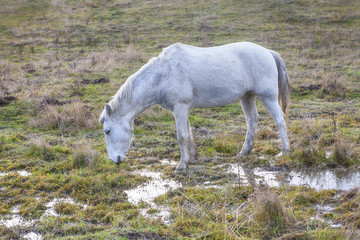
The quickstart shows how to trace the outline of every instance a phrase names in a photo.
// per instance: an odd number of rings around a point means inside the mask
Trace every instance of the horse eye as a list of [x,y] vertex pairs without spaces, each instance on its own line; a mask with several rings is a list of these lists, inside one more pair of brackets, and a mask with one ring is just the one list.
[[110,132],[110,130],[105,130],[105,132],[104,130],[105,134],[109,134]]

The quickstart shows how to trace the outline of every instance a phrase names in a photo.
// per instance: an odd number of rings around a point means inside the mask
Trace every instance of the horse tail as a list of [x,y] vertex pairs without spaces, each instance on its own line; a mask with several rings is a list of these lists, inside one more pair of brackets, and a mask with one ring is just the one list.
[[270,51],[270,52],[275,60],[278,72],[278,85],[279,93],[278,97],[279,103],[285,115],[286,124],[287,126],[288,120],[288,111],[290,103],[290,92],[291,94],[290,82],[286,67],[284,61],[279,54],[273,51]]

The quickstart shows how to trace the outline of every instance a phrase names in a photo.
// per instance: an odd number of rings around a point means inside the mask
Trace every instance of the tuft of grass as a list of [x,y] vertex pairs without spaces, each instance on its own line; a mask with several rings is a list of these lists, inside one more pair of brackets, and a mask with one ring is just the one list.
[[55,236],[62,236],[81,235],[103,230],[104,227],[88,222],[84,221],[80,221],[76,222],[72,220],[67,216],[61,216],[56,218],[52,217],[48,217],[44,219],[41,225],[36,225],[36,230],[44,234],[44,238],[50,237],[51,238]]
[[42,216],[46,209],[46,207],[42,200],[38,200],[33,198],[27,198],[23,204],[21,206],[19,210],[20,215],[21,215],[26,218],[39,218]]
[[55,204],[55,210],[58,214],[67,215],[72,215],[76,212],[78,208],[75,204],[65,202],[62,202]]
[[326,154],[322,144],[318,144],[323,142],[322,136],[321,123],[316,121],[311,118],[306,118],[305,120],[296,122],[295,126],[292,130],[296,135],[296,139],[295,143],[292,143],[292,148],[293,150],[290,156],[291,160],[296,164],[299,164],[305,166],[319,165],[326,162]]
[[267,127],[263,127],[265,128],[261,128],[256,134],[256,139],[265,140],[276,139],[279,135],[273,131],[269,128]]
[[216,150],[216,152],[226,154],[233,155],[239,152],[239,142],[242,137],[237,132],[233,133],[228,133],[226,132],[221,134],[216,134],[214,138],[211,140],[211,144],[212,148]]
[[1,202],[0,203],[0,215],[6,214],[10,212],[10,206],[8,204]]
[[110,207],[103,204],[99,204],[99,205],[92,207],[88,207],[81,211],[83,212],[85,221],[86,220],[89,220],[96,219],[96,221],[104,223],[110,223],[115,219],[115,215],[114,211],[112,211]]
[[315,196],[314,196],[307,192],[297,192],[292,199],[292,203],[296,205],[300,205],[309,206],[314,203],[316,202]]
[[141,60],[142,58],[142,54],[138,51],[133,43],[130,43],[125,50],[124,54],[123,55],[123,59],[130,62],[137,62]]
[[4,152],[5,153],[10,150],[14,148],[16,148],[17,143],[22,140],[24,140],[24,136],[23,138],[20,134],[20,136],[13,135],[15,134],[0,133],[0,153]]
[[88,144],[84,143],[78,143],[74,150],[73,156],[71,157],[72,165],[75,168],[79,168],[88,167],[92,169],[97,165],[100,160],[100,154],[95,150]]
[[353,144],[346,142],[341,138],[337,137],[334,144],[334,150],[330,158],[332,161],[332,165],[336,166],[349,167],[354,165],[358,165],[359,161],[359,155],[354,152],[353,149]]
[[291,229],[295,228],[297,224],[297,221],[292,212],[284,207],[280,199],[277,194],[273,191],[266,189],[262,189],[258,188],[253,194],[250,198],[250,203],[252,207],[252,220],[260,232],[263,238],[268,238],[277,237],[284,233],[292,231]]
[[50,144],[42,138],[38,137],[33,137],[30,141],[30,146],[28,152],[27,150],[27,155],[30,156],[32,156],[40,158],[46,161],[52,161],[56,159],[57,157],[57,153],[54,148],[50,146]]
[[329,74],[324,77],[322,86],[318,92],[318,96],[322,98],[326,98],[336,100],[342,99],[348,96],[348,95],[350,91],[344,84],[345,80],[346,81],[344,76],[340,74]]
[[54,106],[45,104],[43,109],[39,117],[31,121],[30,125],[38,128],[47,129],[54,129],[59,130],[61,134],[70,133],[76,132],[82,129],[94,129],[98,125],[97,118],[94,114],[91,113],[89,108],[81,101],[74,101],[74,102],[60,106]]

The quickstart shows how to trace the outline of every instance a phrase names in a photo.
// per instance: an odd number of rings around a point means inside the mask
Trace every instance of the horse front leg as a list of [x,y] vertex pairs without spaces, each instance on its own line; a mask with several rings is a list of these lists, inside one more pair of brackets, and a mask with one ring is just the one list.
[[190,154],[189,158],[189,162],[190,164],[194,164],[197,163],[197,148],[193,139],[193,137],[189,121],[189,119],[187,123],[188,127],[188,131],[189,135],[188,138],[189,154]]
[[191,143],[190,139],[192,139],[190,130],[188,122],[188,116],[190,107],[188,105],[184,104],[178,104],[174,106],[174,112],[177,130],[177,137],[181,153],[181,155],[180,164],[177,166],[176,171],[180,172],[185,171],[191,156],[193,148],[191,147]]

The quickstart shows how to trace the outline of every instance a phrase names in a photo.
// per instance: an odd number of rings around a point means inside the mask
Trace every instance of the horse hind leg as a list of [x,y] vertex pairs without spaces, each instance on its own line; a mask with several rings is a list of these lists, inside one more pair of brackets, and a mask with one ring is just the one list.
[[254,145],[255,131],[258,121],[259,117],[256,106],[256,95],[253,93],[248,93],[241,98],[241,102],[242,108],[245,114],[247,125],[247,129],[246,138],[243,146],[242,149],[238,155],[238,158],[241,158],[250,153]]
[[284,114],[282,111],[278,101],[277,97],[266,96],[266,97],[259,96],[260,99],[265,105],[269,111],[275,122],[280,131],[281,138],[282,144],[282,152],[285,153],[289,153],[290,151],[290,147],[288,138],[287,133],[286,123],[285,121]]

